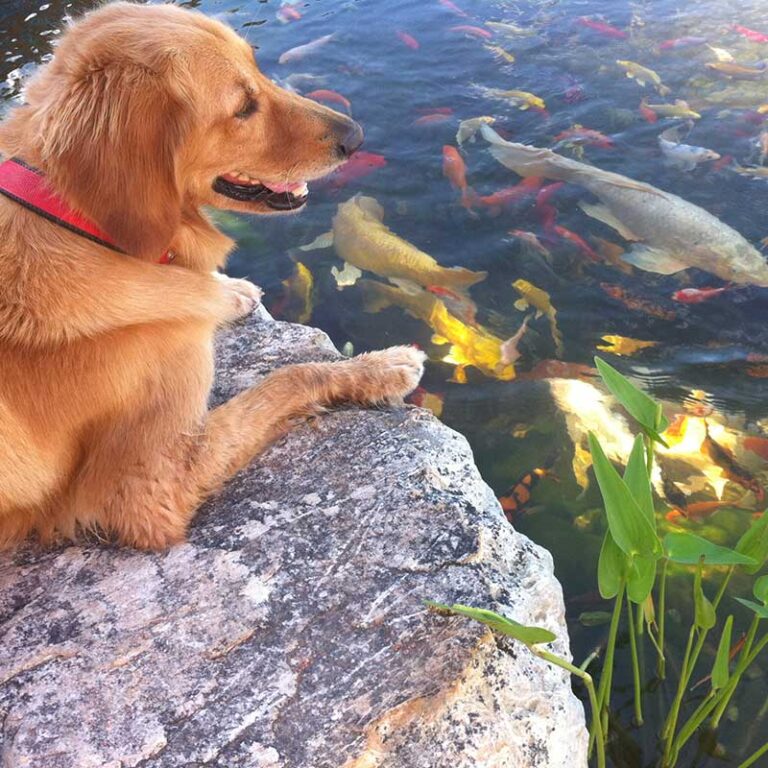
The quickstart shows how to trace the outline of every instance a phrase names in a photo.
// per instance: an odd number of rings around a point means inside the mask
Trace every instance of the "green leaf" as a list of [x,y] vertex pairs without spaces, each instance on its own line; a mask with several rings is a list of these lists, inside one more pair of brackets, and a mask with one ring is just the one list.
[[753,595],[764,604],[768,604],[768,575],[764,575],[756,580],[753,586]]
[[628,572],[627,581],[627,593],[631,602],[638,604],[643,603],[651,592],[656,579],[657,563],[657,559],[653,557],[644,557],[638,556],[633,559]]
[[668,422],[661,412],[658,403],[637,387],[618,371],[599,357],[595,357],[595,363],[606,386],[629,413],[647,432],[653,439],[663,442],[658,433],[664,431],[668,427]]
[[661,556],[661,547],[654,528],[638,505],[626,484],[605,455],[595,435],[589,432],[589,441],[595,474],[602,494],[610,531],[615,542],[626,555]]
[[607,624],[611,621],[612,615],[610,612],[602,611],[595,611],[591,612],[583,612],[580,614],[578,619],[580,624],[584,626],[601,626]]
[[664,548],[667,558],[671,561],[683,564],[696,564],[703,558],[707,565],[754,565],[755,561],[751,558],[734,550],[714,544],[702,538],[687,532],[669,532],[664,538]]
[[756,564],[746,568],[745,571],[750,574],[758,572],[763,566],[768,558],[768,513],[764,512],[750,527],[741,537],[735,548],[739,552],[752,558],[756,561]]
[[609,530],[605,534],[598,561],[598,585],[601,596],[606,600],[615,597],[618,593],[627,568],[627,557],[616,544]]
[[768,606],[764,605],[760,605],[750,600],[742,598],[734,598],[739,602],[754,612],[757,616],[768,619]]
[[733,616],[729,615],[724,626],[720,639],[716,656],[711,675],[711,684],[713,690],[718,690],[724,687],[728,681],[730,675],[729,670],[730,653],[733,621]]
[[656,531],[656,523],[651,484],[648,474],[646,462],[645,445],[641,435],[637,435],[624,474],[624,481],[641,510],[645,515],[652,528]]
[[712,628],[716,622],[716,615],[715,610],[712,604],[704,594],[702,586],[702,564],[700,561],[696,571],[694,586],[695,626],[707,630]]
[[477,621],[500,633],[518,640],[528,645],[552,642],[556,639],[556,635],[544,628],[523,625],[490,610],[475,608],[460,604],[447,605],[425,600],[428,607],[439,613],[444,613],[462,615]]

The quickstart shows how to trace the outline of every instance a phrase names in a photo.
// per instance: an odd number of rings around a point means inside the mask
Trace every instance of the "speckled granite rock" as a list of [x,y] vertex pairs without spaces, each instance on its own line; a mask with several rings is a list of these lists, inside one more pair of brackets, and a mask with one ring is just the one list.
[[[340,410],[294,430],[204,507],[187,543],[164,554],[147,554],[98,546],[70,547],[50,552],[25,551],[0,559],[0,764],[6,768],[73,768],[147,766],[253,766],[259,768],[578,768],[586,765],[583,710],[571,692],[567,677],[516,646],[501,651],[492,635],[473,623],[434,616],[423,611],[423,598],[493,606],[518,620],[547,626],[558,634],[557,651],[567,653],[561,590],[553,576],[550,555],[509,528],[489,488],[480,479],[466,441],[420,409],[406,408],[383,411]],[[337,354],[321,332],[256,317],[221,340],[217,399],[226,398],[272,368],[290,361],[334,358]]]

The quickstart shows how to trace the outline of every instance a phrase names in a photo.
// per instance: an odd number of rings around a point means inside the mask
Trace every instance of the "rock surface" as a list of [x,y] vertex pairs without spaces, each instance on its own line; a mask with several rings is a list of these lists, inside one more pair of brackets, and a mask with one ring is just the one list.
[[[472,622],[435,616],[422,609],[426,598],[493,607],[520,621],[546,626],[558,634],[555,650],[568,654],[561,589],[553,575],[550,555],[513,531],[475,468],[467,442],[422,410],[410,407],[383,411],[339,410],[301,427],[279,442],[202,509],[186,544],[159,555],[96,546],[72,546],[49,552],[26,550],[0,560],[0,764],[5,768],[52,768],[209,766],[274,768],[579,768],[586,765],[585,717],[566,676],[515,644],[500,648],[491,634]],[[286,362],[335,358],[338,354],[322,332],[255,317],[221,339],[215,401],[224,399]]]

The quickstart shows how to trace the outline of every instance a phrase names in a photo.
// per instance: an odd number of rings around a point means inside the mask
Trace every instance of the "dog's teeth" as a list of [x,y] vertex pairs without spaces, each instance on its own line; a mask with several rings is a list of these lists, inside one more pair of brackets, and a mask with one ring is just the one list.
[[307,183],[303,183],[300,187],[296,188],[293,192],[294,196],[302,197],[308,195],[309,191]]

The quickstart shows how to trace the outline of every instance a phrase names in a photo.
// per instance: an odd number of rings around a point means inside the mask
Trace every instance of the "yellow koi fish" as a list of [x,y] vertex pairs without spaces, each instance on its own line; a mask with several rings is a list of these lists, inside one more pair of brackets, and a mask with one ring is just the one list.
[[392,306],[399,306],[412,316],[427,324],[434,332],[432,342],[439,345],[450,344],[448,354],[443,357],[443,361],[456,366],[453,379],[456,383],[466,383],[466,367],[473,366],[487,376],[506,381],[514,379],[516,375],[514,366],[504,362],[502,349],[505,342],[484,328],[469,326],[450,313],[442,301],[427,291],[407,292],[393,286],[371,280],[361,280],[359,284],[364,292],[366,311],[375,313]]
[[660,76],[653,70],[631,61],[627,60],[617,60],[616,64],[624,70],[627,78],[634,79],[640,86],[644,87],[649,83],[654,85],[659,93],[664,96],[670,93],[670,89],[662,83]]
[[493,88],[489,89],[483,89],[483,92],[490,97],[508,101],[523,111],[532,108],[540,110],[546,110],[546,105],[543,99],[529,92],[518,90],[507,90]]
[[285,290],[283,298],[273,310],[274,314],[302,324],[308,322],[313,311],[312,296],[314,279],[311,272],[302,262],[297,262],[291,276],[281,282]]
[[649,104],[644,98],[640,106],[653,111],[656,115],[660,117],[683,118],[696,120],[701,118],[700,114],[691,109],[687,102],[683,100],[676,100],[674,104]]
[[514,54],[497,45],[491,45],[487,44],[483,47],[493,54],[493,55],[507,63],[513,63],[517,60]]
[[384,214],[383,208],[374,198],[357,195],[339,206],[333,221],[333,243],[338,255],[345,263],[390,279],[406,280],[423,287],[440,286],[462,291],[487,278],[487,272],[477,272],[461,267],[446,268],[442,266],[431,256],[391,231],[383,222]]
[[652,347],[657,346],[658,342],[652,341],[645,341],[617,335],[603,335],[601,338],[607,343],[604,345],[598,345],[596,349],[620,356],[630,356],[635,354],[640,350]]
[[491,125],[495,123],[495,118],[488,116],[481,116],[467,119],[460,122],[456,137],[456,143],[460,148],[465,141],[475,142],[475,135],[483,124]]
[[518,279],[512,285],[521,297],[514,305],[517,309],[523,311],[530,306],[536,309],[536,318],[544,315],[548,318],[557,356],[561,357],[564,352],[562,335],[558,327],[556,318],[557,314],[556,310],[552,304],[549,294],[524,279]]

